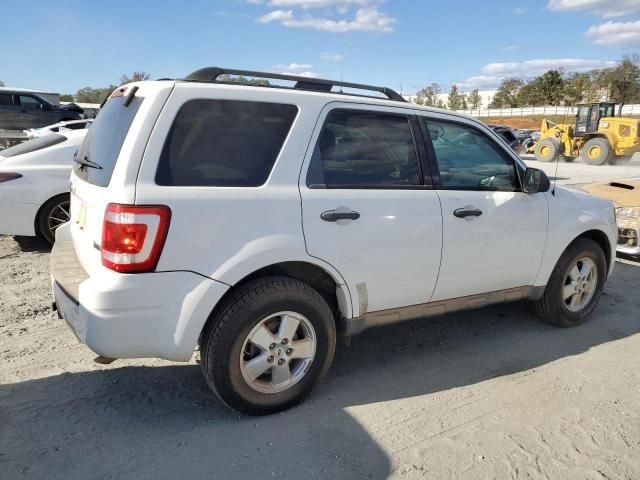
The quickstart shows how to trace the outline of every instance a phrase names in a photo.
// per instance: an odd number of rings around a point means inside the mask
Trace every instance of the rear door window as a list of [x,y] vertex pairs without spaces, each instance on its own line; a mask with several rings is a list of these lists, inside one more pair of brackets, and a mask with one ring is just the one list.
[[307,177],[307,186],[311,188],[400,188],[420,185],[420,171],[417,153],[409,118],[403,115],[361,111],[335,110],[329,114],[321,132],[313,153]]
[[10,106],[13,104],[12,99],[12,95],[7,93],[0,93],[0,106]]
[[123,143],[131,125],[143,101],[142,97],[134,97],[129,106],[124,105],[125,97],[120,96],[109,99],[101,110],[84,140],[77,155],[78,160],[84,160],[93,164],[97,164],[98,168],[89,167],[78,163],[74,164],[74,172],[80,178],[95,185],[105,187],[109,184]]
[[181,107],[175,119],[163,148],[156,175],[156,184],[167,186],[256,187],[265,183],[273,167],[298,111],[297,107],[293,105],[259,102],[230,100],[196,99],[187,102]]

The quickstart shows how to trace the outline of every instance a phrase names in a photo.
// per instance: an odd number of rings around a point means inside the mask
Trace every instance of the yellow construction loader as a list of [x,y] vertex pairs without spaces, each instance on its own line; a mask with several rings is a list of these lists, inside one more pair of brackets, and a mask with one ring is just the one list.
[[546,119],[542,120],[541,136],[534,148],[535,158],[540,161],[547,162],[556,161],[560,155],[567,161],[573,161],[576,157],[581,156],[584,162],[590,165],[603,165],[607,163],[614,164],[621,158],[629,157],[640,150],[640,120],[631,118],[615,117],[616,104],[611,102],[579,104],[574,123],[557,124]]

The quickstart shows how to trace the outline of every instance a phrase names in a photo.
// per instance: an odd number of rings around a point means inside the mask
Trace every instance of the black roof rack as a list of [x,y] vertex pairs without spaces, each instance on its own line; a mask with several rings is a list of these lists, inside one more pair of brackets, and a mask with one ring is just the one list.
[[[215,67],[206,67],[198,70],[192,73],[182,80],[193,82],[216,82],[218,77],[222,75],[233,75],[257,78],[283,80],[295,82],[294,89],[323,92],[330,92],[333,87],[343,87],[377,92],[381,93],[391,100],[405,102],[407,101],[399,94],[395,91],[386,87],[382,87],[346,82],[274,73],[244,70],[230,69]],[[218,82],[221,83],[229,83],[227,82]],[[335,93],[343,93],[341,92],[332,92]]]

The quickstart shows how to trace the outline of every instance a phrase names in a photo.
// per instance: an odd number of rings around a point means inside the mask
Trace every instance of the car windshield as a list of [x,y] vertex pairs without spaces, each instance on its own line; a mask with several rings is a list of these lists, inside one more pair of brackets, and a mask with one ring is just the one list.
[[8,148],[4,150],[0,150],[0,156],[6,158],[33,152],[64,142],[68,138],[60,134],[52,133],[52,134],[43,136]]

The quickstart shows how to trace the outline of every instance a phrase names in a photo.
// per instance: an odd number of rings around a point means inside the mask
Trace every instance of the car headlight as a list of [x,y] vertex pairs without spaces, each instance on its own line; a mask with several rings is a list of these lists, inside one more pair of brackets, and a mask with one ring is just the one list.
[[618,219],[627,219],[640,220],[640,207],[617,207],[616,210],[616,215]]

